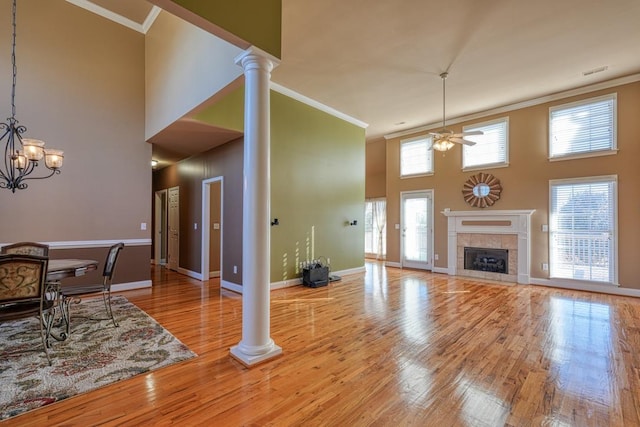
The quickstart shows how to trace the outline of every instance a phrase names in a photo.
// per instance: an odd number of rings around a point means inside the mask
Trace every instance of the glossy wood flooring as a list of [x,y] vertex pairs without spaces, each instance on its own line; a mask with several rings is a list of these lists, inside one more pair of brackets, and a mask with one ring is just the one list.
[[161,269],[153,271],[154,289],[125,292],[127,298],[150,314],[200,356],[194,359],[127,380],[5,421],[6,426],[96,425],[323,426],[640,426],[640,299],[531,286],[500,285],[430,273],[386,268],[367,262],[367,273],[348,276],[325,288],[311,289],[300,286],[271,292],[272,336],[285,352],[281,357],[248,370],[229,357],[229,347],[238,343],[241,331],[241,296],[220,289],[216,279],[205,284]]

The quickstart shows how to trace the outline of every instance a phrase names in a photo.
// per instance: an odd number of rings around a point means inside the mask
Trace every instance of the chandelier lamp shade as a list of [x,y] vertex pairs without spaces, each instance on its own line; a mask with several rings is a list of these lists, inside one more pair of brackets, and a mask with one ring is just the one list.
[[44,142],[36,139],[22,138],[27,129],[25,126],[19,124],[16,115],[15,97],[17,76],[16,55],[16,4],[17,0],[13,0],[12,17],[12,52],[11,56],[12,70],[11,109],[11,115],[6,122],[0,124],[0,143],[4,145],[4,161],[0,168],[0,188],[9,189],[14,193],[18,190],[26,189],[28,185],[25,181],[33,179],[44,179],[60,173],[64,158],[63,152],[55,149],[46,149]]

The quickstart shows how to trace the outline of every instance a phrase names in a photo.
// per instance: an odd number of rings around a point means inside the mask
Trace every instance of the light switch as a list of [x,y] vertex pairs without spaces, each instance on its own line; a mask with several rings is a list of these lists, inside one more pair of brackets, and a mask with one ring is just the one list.
[[141,223],[140,228],[142,230],[146,230],[147,228],[147,223],[143,223],[145,222]]
[[198,224],[196,223],[194,223],[194,230],[197,230],[198,228]]
[[398,230],[400,229],[400,224],[395,224],[395,229]]
[[213,223],[213,229],[215,230],[219,230],[220,228],[220,224],[218,223]]
[[542,227],[542,232],[548,232],[549,230],[548,231],[548,226],[547,224],[543,224]]

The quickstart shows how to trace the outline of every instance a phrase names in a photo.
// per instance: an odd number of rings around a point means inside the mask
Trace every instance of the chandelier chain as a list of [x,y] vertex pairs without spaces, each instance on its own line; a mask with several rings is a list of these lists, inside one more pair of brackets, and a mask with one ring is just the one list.
[[12,60],[12,81],[11,104],[11,118],[15,121],[16,112],[15,99],[15,95],[17,79],[16,51],[16,15],[17,5],[16,7],[17,0],[13,0],[12,13],[12,52],[11,56]]

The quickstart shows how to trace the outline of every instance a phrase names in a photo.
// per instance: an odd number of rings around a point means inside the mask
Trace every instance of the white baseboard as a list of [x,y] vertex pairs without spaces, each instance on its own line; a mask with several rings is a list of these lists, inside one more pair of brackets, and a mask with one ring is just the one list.
[[221,288],[227,289],[237,293],[242,294],[243,292],[242,286],[225,280],[221,280]]
[[198,280],[202,280],[202,274],[197,272],[192,271],[187,269],[181,268],[179,267],[177,271],[180,273],[190,277]]
[[449,272],[448,268],[444,267],[433,267],[432,270],[433,273],[449,274]]
[[398,262],[396,262],[386,261],[385,264],[386,267],[401,268],[402,268],[402,264]]
[[638,289],[622,288],[616,285],[604,285],[578,281],[567,281],[555,279],[552,280],[548,279],[530,278],[530,284],[535,285],[539,285],[558,288],[576,290],[602,293],[615,295],[636,297],[640,297],[640,290]]
[[112,284],[112,291],[116,292],[119,291],[124,291],[138,289],[148,288],[152,287],[152,280],[146,280],[142,281],[132,282],[117,284]]
[[[302,277],[276,282],[272,282],[270,285],[270,290],[280,289],[283,288],[295,286],[302,285]],[[357,267],[352,269],[348,269],[339,271],[331,271],[329,275],[336,275],[341,276],[353,274],[363,273],[367,272],[365,266]]]

